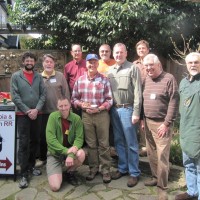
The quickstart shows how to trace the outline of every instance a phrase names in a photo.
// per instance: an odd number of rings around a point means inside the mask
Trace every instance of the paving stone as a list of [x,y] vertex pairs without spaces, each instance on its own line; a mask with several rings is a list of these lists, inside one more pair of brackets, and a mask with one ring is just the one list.
[[53,197],[52,197],[45,192],[39,192],[35,199],[36,200],[53,200]]
[[0,188],[0,199],[5,199],[10,196],[16,193],[17,192],[21,191],[20,190],[18,186],[18,183],[14,182],[10,183],[7,184],[5,181],[6,184],[2,185]]
[[34,200],[37,194],[37,190],[34,188],[28,188],[21,190],[17,195],[16,193],[15,200]]
[[75,188],[75,187],[70,184],[69,184],[65,182],[64,182],[61,187],[61,189],[57,192],[55,192],[51,191],[48,185],[44,187],[46,188],[44,188],[47,192],[47,193],[53,197],[53,199],[63,199],[66,195],[67,194],[72,192]]
[[74,200],[100,200],[100,199],[96,194],[92,193],[87,195],[86,195],[82,197],[80,197]]
[[132,191],[131,194],[136,194],[141,195],[142,194],[147,195],[151,195],[151,193],[149,189],[145,187],[145,188],[137,190]]
[[103,184],[99,184],[97,185],[96,185],[90,189],[90,193],[91,192],[101,191],[106,189],[106,186]]
[[158,200],[158,196],[154,195],[139,195],[138,199],[136,200]]
[[119,197],[123,194],[121,190],[113,189],[115,190],[107,191],[101,191],[97,193],[98,195],[102,197],[102,198],[106,200],[110,200],[115,199]]
[[75,192],[73,192],[67,196],[66,197],[65,199],[71,199],[79,197],[83,195],[88,191],[90,187],[89,187],[85,185],[81,185],[81,186],[76,187],[74,191]]
[[123,197],[119,197],[121,198],[117,198],[116,200],[132,200],[134,198]]

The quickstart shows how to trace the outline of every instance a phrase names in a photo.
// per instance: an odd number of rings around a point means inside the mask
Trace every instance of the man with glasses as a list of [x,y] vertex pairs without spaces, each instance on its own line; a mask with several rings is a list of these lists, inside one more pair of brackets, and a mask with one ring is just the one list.
[[200,53],[196,52],[191,52],[186,56],[185,60],[188,72],[188,76],[183,79],[180,83],[179,89],[180,97],[180,108],[179,106],[180,114],[180,142],[183,153],[183,164],[185,168],[185,172],[187,188],[186,192],[176,195],[175,200],[185,200],[200,199],[200,139],[200,114],[199,116],[200,108],[199,104],[200,100]]
[[110,58],[111,56],[111,49],[109,45],[107,44],[102,44],[99,49],[99,55],[101,59],[99,60],[99,64],[98,71],[103,74],[107,76],[107,71],[108,71],[110,66],[114,65],[116,63],[115,60]]
[[168,200],[167,192],[169,169],[169,163],[170,145],[172,137],[172,126],[177,114],[177,110],[179,97],[177,84],[175,78],[170,74],[163,71],[161,64],[157,56],[153,54],[149,54],[144,57],[143,64],[146,69],[147,75],[144,83],[143,94],[144,103],[143,104],[144,109],[145,125],[146,142],[147,148],[147,153],[151,170],[152,176],[150,180],[145,181],[145,186],[157,186],[158,190],[158,200]]

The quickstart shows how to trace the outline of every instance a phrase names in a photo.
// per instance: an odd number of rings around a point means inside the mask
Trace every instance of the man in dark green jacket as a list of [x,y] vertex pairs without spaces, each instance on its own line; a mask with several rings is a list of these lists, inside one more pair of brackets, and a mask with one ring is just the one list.
[[183,200],[196,199],[200,200],[200,113],[200,57],[200,53],[194,52],[188,54],[185,59],[189,75],[181,81],[179,89],[180,95],[180,140],[181,146],[183,153],[183,164],[185,168],[185,172],[187,188],[186,192],[176,195],[175,200]]
[[11,82],[11,92],[12,100],[16,106],[17,124],[17,130],[19,138],[19,142],[18,157],[19,163],[21,170],[21,178],[19,184],[19,188],[24,188],[28,187],[28,175],[31,171],[33,175],[37,176],[41,174],[40,170],[35,168],[35,160],[37,149],[39,146],[39,136],[41,124],[41,110],[44,104],[46,94],[42,76],[33,69],[37,60],[35,55],[30,52],[25,52],[22,58],[23,69],[16,72],[12,75]]
[[62,172],[63,162],[67,169],[67,174],[66,172],[67,181],[74,185],[78,184],[74,173],[77,167],[81,165],[85,159],[85,152],[81,148],[83,144],[84,139],[83,130],[83,124],[80,117],[70,111],[70,102],[65,98],[63,99],[59,99],[57,105],[58,110],[50,114],[47,125],[46,130],[46,137],[48,149],[47,158],[47,172],[49,184],[52,191],[57,191],[60,189],[62,182]]

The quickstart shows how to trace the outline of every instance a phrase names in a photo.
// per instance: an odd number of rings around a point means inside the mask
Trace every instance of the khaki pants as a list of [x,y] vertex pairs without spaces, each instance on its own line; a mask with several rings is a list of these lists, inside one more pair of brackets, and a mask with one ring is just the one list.
[[110,117],[108,111],[103,111],[99,112],[101,113],[89,114],[83,111],[82,114],[82,120],[84,124],[84,126],[85,140],[88,146],[88,159],[90,170],[94,172],[97,172],[99,168],[100,163],[101,164],[102,174],[107,173],[110,171],[111,161],[110,153],[109,140],[109,135]]
[[168,132],[164,138],[159,138],[157,134],[157,129],[162,123],[163,125],[164,120],[158,120],[146,119],[145,122],[146,143],[147,147],[147,153],[151,170],[153,177],[157,178],[158,183],[156,185],[163,189],[167,189],[169,170],[169,163],[170,145],[172,137],[172,130],[171,126]]

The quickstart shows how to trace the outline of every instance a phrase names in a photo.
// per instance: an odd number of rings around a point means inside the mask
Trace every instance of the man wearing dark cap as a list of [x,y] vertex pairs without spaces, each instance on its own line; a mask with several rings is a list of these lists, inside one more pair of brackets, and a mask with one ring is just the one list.
[[98,172],[100,163],[101,165],[101,171],[103,178],[103,183],[108,183],[111,181],[110,170],[111,161],[110,163],[109,138],[109,130],[110,118],[108,112],[113,103],[111,88],[108,79],[97,71],[98,65],[98,56],[95,54],[88,54],[86,58],[86,66],[88,71],[83,76],[79,77],[74,86],[72,97],[72,103],[75,108],[82,108],[82,120],[84,124],[85,140],[88,146],[88,159],[90,170],[90,174],[85,178],[89,181],[93,180]]

